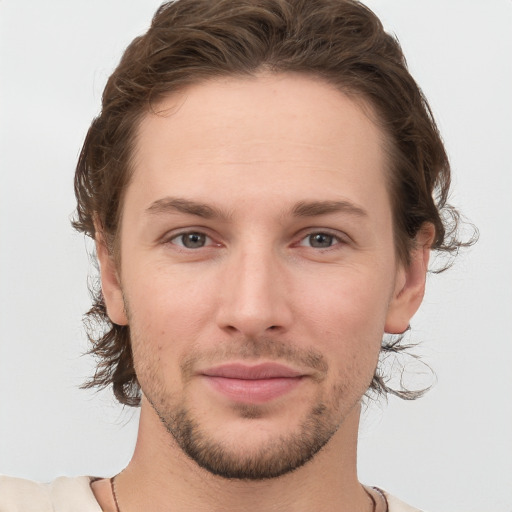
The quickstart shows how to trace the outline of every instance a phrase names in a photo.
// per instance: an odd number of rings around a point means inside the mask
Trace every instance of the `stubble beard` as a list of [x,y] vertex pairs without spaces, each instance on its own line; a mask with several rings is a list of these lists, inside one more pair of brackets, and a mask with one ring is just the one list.
[[[190,459],[212,474],[228,479],[257,480],[276,478],[296,470],[312,459],[329,441],[341,425],[346,414],[358,403],[360,396],[355,397],[347,383],[337,383],[311,401],[312,405],[294,431],[275,435],[256,448],[245,449],[243,443],[237,445],[236,440],[228,442],[219,441],[201,424],[195,411],[188,407],[184,395],[179,398],[172,394],[164,383],[158,361],[148,344],[135,333],[132,324],[131,333],[132,341],[137,340],[132,346],[136,374],[143,393],[172,439]],[[287,361],[316,369],[321,381],[327,377],[328,366],[322,354],[314,350],[299,350],[277,340],[269,339],[248,340],[202,355],[208,359],[230,360],[230,358],[255,359],[263,357],[272,360]],[[248,420],[259,418],[263,412],[262,406],[238,404],[233,407],[239,417]],[[198,358],[192,355],[180,364],[182,381],[189,381]],[[250,435],[250,423],[245,431]]]
[[[295,431],[285,435],[281,434],[269,440],[250,453],[242,447],[232,446],[215,439],[201,425],[188,408],[182,404],[172,410],[162,402],[162,396],[152,397],[145,395],[168,432],[184,453],[198,465],[212,474],[228,479],[261,480],[279,477],[291,472],[307,463],[325,446],[338,429],[341,422],[324,403],[318,404],[310,410],[305,419]],[[257,407],[243,406],[238,409],[240,416],[249,419],[256,418],[260,415]],[[250,425],[246,429],[250,436]]]
[[[274,436],[268,438],[257,447],[244,445],[251,433],[251,420],[257,420],[265,414],[265,407],[257,405],[235,404],[232,409],[238,417],[247,421],[246,434],[243,439],[222,439],[222,431],[218,437],[201,423],[199,414],[188,406],[186,397],[172,396],[157,375],[156,366],[144,365],[138,372],[143,393],[172,439],[186,455],[202,468],[215,475],[228,479],[261,480],[279,477],[291,472],[307,463],[326,445],[339,428],[347,411],[340,404],[347,398],[345,386],[337,385],[314,400],[310,399],[312,404],[294,430],[283,433],[276,432]],[[347,408],[351,410],[356,401]]]

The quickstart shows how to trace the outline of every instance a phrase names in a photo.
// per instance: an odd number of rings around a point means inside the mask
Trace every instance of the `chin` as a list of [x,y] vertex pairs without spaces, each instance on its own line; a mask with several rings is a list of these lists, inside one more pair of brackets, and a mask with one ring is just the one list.
[[329,442],[338,429],[342,422],[339,415],[324,403],[320,403],[311,408],[295,426],[280,424],[279,419],[268,414],[268,409],[264,407],[240,404],[234,408],[237,418],[228,419],[215,425],[207,425],[198,419],[199,415],[184,407],[179,408],[174,414],[168,414],[160,408],[153,406],[165,428],[182,451],[199,466],[212,474],[226,479],[261,480],[280,477],[305,465]]

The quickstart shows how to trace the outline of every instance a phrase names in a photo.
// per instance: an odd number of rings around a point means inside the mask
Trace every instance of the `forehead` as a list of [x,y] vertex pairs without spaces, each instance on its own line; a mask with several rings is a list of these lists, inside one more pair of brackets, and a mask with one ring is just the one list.
[[380,202],[387,203],[384,139],[382,132],[370,118],[368,106],[353,100],[326,82],[306,76],[282,74],[243,78],[228,78],[209,81],[169,95],[141,120],[137,136],[133,161],[134,175],[125,199],[148,203],[166,195],[189,197],[203,201],[223,202],[243,198],[245,203],[267,201],[270,205],[278,194],[280,201],[303,199],[344,200],[348,198],[355,202],[370,203],[376,201],[376,191]]

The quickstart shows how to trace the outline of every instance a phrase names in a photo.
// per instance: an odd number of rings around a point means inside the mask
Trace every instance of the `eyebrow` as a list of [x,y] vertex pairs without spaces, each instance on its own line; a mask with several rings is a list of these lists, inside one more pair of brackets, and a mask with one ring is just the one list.
[[215,218],[230,218],[229,214],[216,207],[202,203],[182,198],[166,197],[153,202],[145,211],[151,214],[185,213],[208,219]]
[[[213,219],[217,218],[226,219],[231,218],[230,214],[217,207],[187,199],[174,197],[166,197],[153,202],[145,211],[151,214],[183,213],[196,216],[207,219]],[[296,217],[312,217],[341,212],[350,214],[359,217],[367,217],[368,213],[360,207],[348,201],[343,200],[339,201],[325,200],[327,201],[302,201],[297,203],[291,210],[292,215]]]
[[329,201],[303,201],[296,204],[292,211],[293,215],[299,217],[311,217],[341,212],[346,213],[360,217],[368,217],[368,213],[362,208],[348,201],[343,200],[339,201]]

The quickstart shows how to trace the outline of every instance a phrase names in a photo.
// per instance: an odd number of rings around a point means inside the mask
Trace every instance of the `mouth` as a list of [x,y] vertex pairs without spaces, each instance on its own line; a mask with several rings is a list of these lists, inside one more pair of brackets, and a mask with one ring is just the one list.
[[260,404],[268,402],[284,395],[294,390],[307,375],[290,367],[277,363],[270,362],[254,365],[249,365],[238,363],[226,364],[202,370],[199,374],[215,392],[219,393],[233,402],[251,404]]

